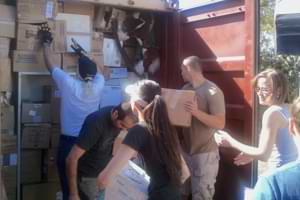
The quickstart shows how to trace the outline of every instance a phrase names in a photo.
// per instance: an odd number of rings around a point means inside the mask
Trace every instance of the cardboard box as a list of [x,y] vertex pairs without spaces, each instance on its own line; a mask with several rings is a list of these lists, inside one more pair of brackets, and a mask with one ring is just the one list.
[[55,0],[18,0],[17,3],[17,14],[18,22],[21,23],[41,23],[45,22],[49,19],[51,19],[55,18],[58,8],[58,6]]
[[91,51],[94,52],[99,53],[103,53],[103,40],[104,38],[103,33],[99,32],[93,32],[92,38],[92,42]]
[[[69,72],[73,72],[77,73],[78,63],[78,57],[76,54],[70,53],[64,53],[62,56],[62,67],[64,71]],[[93,60],[94,60],[97,65],[98,71],[98,72],[102,73],[103,71],[104,66],[103,63],[103,54],[99,53],[94,53],[96,54],[89,54],[88,56]]]
[[3,166],[1,171],[2,173],[2,178],[3,182],[6,192],[7,196],[9,200],[15,200],[17,195],[17,191],[16,193],[17,187],[17,166]]
[[3,58],[8,58],[9,54],[10,44],[10,39],[8,38],[0,38],[0,56],[1,60]]
[[[13,64],[13,71],[16,72],[48,72],[44,59],[44,57],[42,51],[37,51],[39,52],[33,51],[14,51]],[[51,57],[52,60],[55,66],[61,66],[61,55],[59,54],[52,54]]]
[[66,42],[67,46],[66,48],[66,52],[74,52],[72,48],[70,47],[72,43],[71,40],[72,38],[76,40],[82,47],[84,49],[88,52],[91,52],[91,46],[92,34],[91,32],[92,28],[91,23],[90,16],[86,15],[71,14],[63,13],[59,13],[56,18],[56,20],[61,20],[65,21],[66,25]]
[[54,125],[53,125],[51,129],[50,142],[50,147],[53,148],[58,148],[59,144],[60,137],[61,133],[61,129],[60,126]]
[[121,174],[117,175],[115,179],[113,179],[111,184],[106,188],[105,193],[105,200],[130,200],[134,199],[143,200],[147,200],[148,198],[148,187],[150,180],[149,176],[139,167],[135,164],[133,162],[129,161],[128,165],[122,169]]
[[[42,51],[42,46],[40,40],[38,36],[39,25],[37,24],[25,24],[19,23],[18,25],[17,42],[17,50],[36,51]],[[53,38],[52,47],[53,51],[58,52],[64,52],[65,48],[65,22],[63,21],[47,21],[47,22],[52,33]]]
[[3,155],[6,154],[12,154],[17,152],[17,140],[16,135],[13,135],[5,133],[3,134],[2,132],[1,137],[2,138],[1,145],[1,151]]
[[0,121],[1,127],[1,134],[14,134],[15,123],[15,119],[14,106],[8,105],[6,105],[2,104],[1,107],[1,123]]
[[43,179],[46,181],[59,181],[59,179],[57,167],[56,163],[57,161],[57,155],[58,149],[50,149],[45,152],[44,160],[43,175]]
[[22,106],[22,118],[21,122],[24,123],[49,123],[51,122],[51,118],[50,115],[51,111],[50,104],[42,103],[23,103]]
[[19,23],[18,25],[17,38],[17,50],[32,50],[30,51],[37,50],[41,50],[41,45],[40,41],[38,37],[38,33],[39,27],[38,25],[24,24]]
[[22,188],[22,199],[25,200],[42,200],[40,199],[47,200],[51,200],[60,199],[61,194],[62,196],[59,182],[52,182],[48,183],[31,184],[23,185]]
[[12,89],[12,81],[11,64],[11,60],[8,58],[2,58],[0,64],[0,91],[4,92],[5,91],[11,91]]
[[65,2],[60,5],[59,6],[59,12],[62,13],[77,14],[82,15],[86,15],[90,16],[91,21],[92,20],[94,19],[95,11],[95,7],[94,5],[90,3],[72,2]]
[[66,34],[66,22],[62,20],[56,20],[55,19],[53,27],[54,26],[52,33],[53,33],[53,51],[57,53],[61,53],[66,52],[67,47]]
[[165,101],[166,101],[168,112],[169,117],[172,124],[177,126],[190,127],[191,123],[192,116],[189,112],[185,111],[184,104],[188,101],[194,101],[195,97],[195,92],[193,91],[187,90],[183,90],[167,89],[163,88],[162,91],[162,95]]
[[37,126],[24,126],[23,130],[22,131],[22,148],[41,149],[45,149],[49,148],[50,142],[50,138],[51,126],[49,125],[41,125]]
[[121,54],[120,53],[115,40],[113,39],[108,38],[104,38],[103,43],[104,64],[105,66],[114,67],[120,67],[122,62]]
[[4,5],[0,5],[0,37],[15,38],[15,26],[16,12],[15,7],[11,6]]
[[34,183],[39,182],[41,181],[42,169],[42,151],[40,150],[23,150],[21,154],[21,183]]

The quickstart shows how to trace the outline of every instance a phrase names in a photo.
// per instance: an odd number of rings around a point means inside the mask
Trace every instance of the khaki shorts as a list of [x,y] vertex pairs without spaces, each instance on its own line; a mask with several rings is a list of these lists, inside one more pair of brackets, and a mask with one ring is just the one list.
[[184,184],[182,188],[182,195],[188,195],[192,192],[192,200],[209,200],[213,198],[215,191],[215,183],[219,168],[219,162],[220,158],[218,149],[217,151],[212,152],[190,155],[183,152],[182,154],[190,170],[191,176]]
[[97,178],[83,177],[79,180],[78,184],[79,194],[81,200],[104,200],[104,191],[99,191],[99,190],[97,186]]

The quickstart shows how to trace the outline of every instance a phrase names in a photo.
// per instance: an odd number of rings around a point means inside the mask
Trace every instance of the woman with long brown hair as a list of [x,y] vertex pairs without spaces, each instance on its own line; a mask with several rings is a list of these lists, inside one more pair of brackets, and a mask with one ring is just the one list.
[[179,142],[175,129],[171,124],[168,116],[166,104],[161,95],[161,89],[158,83],[150,80],[143,80],[126,88],[126,92],[130,95],[132,108],[138,118],[138,122],[133,128],[129,129],[128,133],[117,153],[98,177],[98,184],[100,188],[104,188],[114,176],[118,174],[120,171],[132,157],[138,153],[142,155],[145,161],[146,171],[150,177],[150,184],[148,190],[149,196],[149,200],[180,200],[180,186],[182,157],[181,156]]
[[269,108],[264,112],[262,120],[262,125],[258,147],[247,145],[240,142],[225,132],[221,132],[220,134],[216,134],[216,139],[221,146],[230,146],[242,152],[235,158],[235,165],[244,165],[250,163],[255,159],[257,160],[268,161],[268,170],[274,169],[292,161],[296,160],[298,155],[296,147],[292,137],[289,133],[288,128],[288,119],[290,114],[288,109],[288,105],[285,103],[288,93],[288,84],[287,79],[282,72],[274,69],[266,69],[255,76],[253,83],[260,104]]

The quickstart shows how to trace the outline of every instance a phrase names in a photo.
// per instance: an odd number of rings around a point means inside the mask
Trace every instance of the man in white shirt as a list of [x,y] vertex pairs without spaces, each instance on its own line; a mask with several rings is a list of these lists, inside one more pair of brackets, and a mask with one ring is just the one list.
[[82,49],[78,48],[74,51],[79,55],[78,64],[78,74],[74,77],[62,70],[59,66],[55,66],[52,61],[52,53],[50,47],[52,40],[51,33],[47,26],[41,28],[40,35],[43,46],[44,57],[46,65],[61,94],[61,108],[60,112],[61,120],[61,134],[58,152],[57,163],[63,195],[63,200],[67,200],[69,195],[67,178],[66,173],[66,159],[79,134],[80,130],[85,118],[90,114],[98,110],[101,97],[104,86],[104,78],[101,74],[97,73],[97,67],[95,63],[85,55],[83,54]]

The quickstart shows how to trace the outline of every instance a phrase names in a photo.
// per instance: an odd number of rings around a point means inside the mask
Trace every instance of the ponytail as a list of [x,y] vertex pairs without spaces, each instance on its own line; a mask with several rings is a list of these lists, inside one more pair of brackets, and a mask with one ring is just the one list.
[[161,155],[160,158],[162,163],[164,163],[168,174],[171,180],[174,184],[178,185],[180,184],[181,170],[181,160],[179,146],[179,142],[177,134],[175,128],[171,124],[168,115],[166,103],[160,95],[156,95],[152,102],[144,108],[144,115],[150,132],[153,136],[154,140],[152,142],[152,146],[155,151]]

